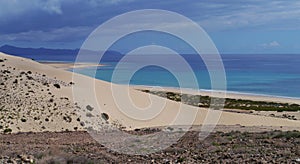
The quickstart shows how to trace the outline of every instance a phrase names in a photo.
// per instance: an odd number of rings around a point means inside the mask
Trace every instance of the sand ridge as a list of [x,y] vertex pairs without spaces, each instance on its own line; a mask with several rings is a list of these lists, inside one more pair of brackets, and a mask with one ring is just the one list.
[[56,68],[65,70],[80,68],[95,67],[97,67],[106,66],[102,64],[86,63],[73,63],[57,62],[39,62],[42,64],[48,65]]

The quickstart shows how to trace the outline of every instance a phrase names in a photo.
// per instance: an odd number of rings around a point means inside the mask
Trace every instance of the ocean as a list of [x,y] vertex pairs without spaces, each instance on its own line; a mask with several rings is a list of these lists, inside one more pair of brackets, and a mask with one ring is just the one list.
[[[226,74],[227,91],[234,92],[240,92],[254,94],[300,98],[300,55],[292,54],[221,54]],[[191,67],[193,71],[184,69],[180,63],[176,63],[176,61],[172,61],[172,58],[168,58],[167,62],[172,64],[177,72],[183,77],[187,77],[191,74],[194,73],[199,85],[195,87],[193,84],[189,84],[189,78],[184,81],[184,85],[179,85],[179,83],[173,74],[167,70],[156,66],[147,66],[137,71],[132,75],[128,75],[139,66],[140,60],[133,60],[122,63],[123,65],[120,69],[116,69],[116,66],[120,61],[101,61],[100,63],[106,66],[98,67],[95,75],[94,72],[95,68],[76,69],[76,72],[102,80],[120,84],[124,84],[152,86],[175,87],[179,87],[195,89],[211,90],[211,83],[209,75],[205,65],[201,58],[197,55],[188,55],[182,55]],[[45,57],[35,56],[25,56],[40,61],[51,61],[74,62],[74,58],[60,55],[60,56]],[[112,75],[117,70],[122,73],[116,78],[112,79]],[[153,59],[161,60],[161,54],[156,56],[152,56]],[[128,81],[128,76],[131,76],[130,81]]]

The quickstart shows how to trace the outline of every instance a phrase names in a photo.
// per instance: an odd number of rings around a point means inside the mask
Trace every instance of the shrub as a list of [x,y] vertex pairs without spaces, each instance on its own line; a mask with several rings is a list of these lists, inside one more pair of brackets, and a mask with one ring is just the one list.
[[278,109],[277,112],[283,112],[283,109]]
[[64,116],[63,118],[65,121],[69,123],[72,122],[72,118],[69,116]]
[[54,88],[55,87],[59,89],[60,87],[60,85],[58,84],[54,84]]
[[177,162],[181,163],[184,162],[185,158],[183,157],[179,157],[177,160]]
[[284,138],[288,139],[295,138],[300,138],[300,132],[298,131],[289,131],[285,132],[281,132],[275,135],[273,138]]
[[4,133],[11,133],[12,131],[12,129],[8,128],[4,130]]

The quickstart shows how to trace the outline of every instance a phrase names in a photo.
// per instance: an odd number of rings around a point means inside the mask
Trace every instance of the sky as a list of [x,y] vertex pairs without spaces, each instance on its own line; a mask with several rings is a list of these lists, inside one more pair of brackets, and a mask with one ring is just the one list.
[[[191,0],[187,1],[181,0],[79,0],[33,0],[29,1],[19,0],[0,0],[0,46],[7,44],[22,47],[38,47],[68,49],[80,48],[82,44],[93,30],[103,23],[116,16],[133,10],[150,9],[160,9],[172,11],[183,15],[194,21],[204,29],[213,41],[220,53],[241,54],[300,54],[300,0],[242,0]],[[155,39],[166,43],[165,46],[172,46],[181,53],[187,53],[192,52],[189,47],[175,40],[171,37],[163,37],[158,33],[153,34],[145,33],[131,36],[113,47],[116,51],[126,52],[133,48],[133,44],[139,45],[141,42],[145,44],[154,43]],[[129,27],[125,24],[120,24],[120,27]],[[108,31],[107,36],[112,35]]]

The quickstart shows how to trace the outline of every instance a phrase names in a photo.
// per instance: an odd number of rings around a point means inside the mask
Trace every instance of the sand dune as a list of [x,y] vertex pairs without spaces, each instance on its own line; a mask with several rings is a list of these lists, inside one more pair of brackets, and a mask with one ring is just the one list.
[[80,64],[76,63],[78,64],[71,63],[57,62],[42,62],[40,63],[44,64],[60,69],[68,70],[69,69],[78,68],[93,67],[99,67],[104,65],[101,64],[85,63],[78,63]]
[[[130,129],[147,127],[151,127],[173,125],[184,125],[188,124],[199,125],[206,124],[231,125],[252,126],[267,126],[279,129],[282,127],[287,127],[300,130],[300,121],[238,113],[224,112],[194,107],[169,100],[153,95],[148,94],[137,90],[133,87],[113,84],[56,68],[27,59],[8,55],[0,53],[1,81],[4,84],[0,86],[1,90],[1,123],[2,129],[11,128],[13,132],[24,131],[50,131],[77,130],[81,130],[90,126],[106,126],[112,124]],[[55,84],[60,84],[58,88]],[[14,82],[17,78],[17,83]]]

